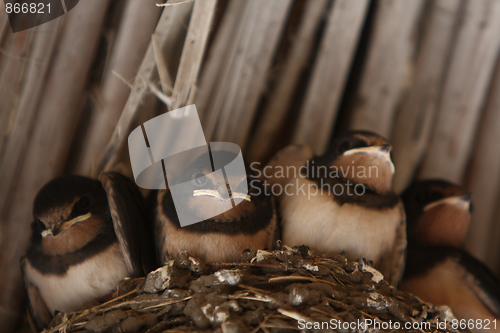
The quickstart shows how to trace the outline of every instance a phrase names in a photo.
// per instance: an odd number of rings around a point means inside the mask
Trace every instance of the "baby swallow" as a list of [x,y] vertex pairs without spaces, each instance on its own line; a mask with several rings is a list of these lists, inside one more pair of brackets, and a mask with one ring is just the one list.
[[[336,139],[331,148],[323,156],[314,156],[310,148],[296,145],[283,148],[263,170],[262,175],[271,186],[272,192],[279,195],[279,204],[282,221],[282,237],[284,244],[292,246],[307,245],[317,250],[329,253],[345,252],[349,259],[365,258],[373,261],[376,267],[382,272],[389,283],[395,285],[399,282],[403,272],[406,241],[405,218],[403,207],[399,198],[393,191],[392,186],[394,167],[390,154],[391,147],[387,141],[374,133],[363,131],[351,131]],[[280,193],[276,193],[276,186],[282,187]]]
[[[31,313],[39,330],[47,326],[55,311],[67,312],[78,310],[83,304],[106,294],[115,289],[119,281],[128,276],[142,275],[148,265],[147,252],[139,252],[139,244],[147,244],[147,240],[140,234],[147,229],[144,218],[145,205],[142,197],[131,181],[118,173],[111,172],[101,175],[101,182],[81,176],[64,176],[56,178],[46,184],[38,193],[34,201],[33,212],[34,217],[32,243],[25,256],[21,260],[21,266],[27,291]],[[128,238],[134,232],[135,238]]]
[[[271,249],[278,238],[279,228],[273,197],[265,195],[262,182],[256,178],[248,164],[238,172],[213,172],[212,168],[205,153],[193,161],[173,183],[182,184],[181,188],[175,195],[179,200],[174,204],[171,188],[153,193],[155,212],[155,234],[159,260],[161,264],[185,251],[208,262],[229,262],[240,261],[242,252],[247,249]],[[235,159],[236,155],[226,151],[212,151],[212,161],[224,161],[224,165]],[[187,217],[199,222],[182,227],[178,216]],[[231,188],[226,184],[235,184]]]
[[491,272],[480,262],[462,249],[471,217],[471,195],[459,187],[445,181],[437,180],[425,180],[412,185],[401,195],[406,209],[408,225],[408,243],[406,268],[400,289],[414,294],[427,301],[437,305],[448,305],[459,319],[472,320],[482,319],[482,326],[487,318],[490,322],[489,328],[494,331],[493,320],[500,318],[500,284]]

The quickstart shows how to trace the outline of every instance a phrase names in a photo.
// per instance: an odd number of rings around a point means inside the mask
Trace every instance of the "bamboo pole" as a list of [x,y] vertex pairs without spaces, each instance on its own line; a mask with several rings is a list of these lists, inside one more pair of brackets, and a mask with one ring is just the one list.
[[266,75],[277,47],[280,36],[286,22],[287,15],[291,7],[292,0],[272,1],[256,0],[248,2],[248,7],[245,11],[242,28],[237,40],[229,41],[237,45],[234,54],[225,65],[230,68],[228,75],[224,80],[219,94],[211,97],[217,102],[211,105],[216,106],[204,112],[206,117],[214,117],[216,113],[220,112],[218,119],[218,127],[215,136],[216,141],[231,141],[243,148],[248,137],[259,99],[265,87]]
[[[93,174],[97,176],[101,171],[114,169],[118,162],[116,158],[120,149],[124,146],[134,120],[140,110],[146,95],[149,94],[148,82],[154,82],[158,77],[155,61],[154,50],[151,40],[148,47],[135,78],[133,86],[124,108],[109,141],[99,155]],[[165,8],[156,27],[155,32],[160,42],[162,50],[170,48],[178,47],[177,39],[184,29],[184,24],[188,19],[192,9],[193,2],[184,2],[169,6]]]
[[262,118],[257,125],[255,132],[252,137],[246,158],[250,161],[260,161],[269,151],[270,147],[269,142],[274,142],[285,119],[291,103],[293,94],[297,86],[301,74],[305,67],[313,49],[313,41],[319,25],[327,7],[328,1],[324,0],[318,1],[309,1],[305,3],[305,8],[301,18],[296,36],[293,37],[291,49],[288,54],[283,65],[282,71],[274,89],[269,95],[269,99],[262,113]]
[[5,145],[12,130],[13,120],[19,99],[19,94],[22,89],[23,74],[30,61],[27,55],[29,54],[33,45],[33,38],[36,29],[28,30],[13,34],[8,25],[7,29],[3,29],[2,41],[0,51],[0,99],[2,102],[0,105],[0,161],[4,159]]
[[364,129],[373,131],[388,138],[391,132],[397,107],[404,90],[404,85],[415,43],[415,31],[424,1],[403,1],[381,0],[378,4],[373,33],[367,59],[350,124],[350,129]]
[[468,250],[474,255],[489,265],[496,273],[500,273],[499,265],[500,261],[500,248],[498,240],[500,236],[500,231],[495,222],[500,193],[499,189],[500,181],[500,155],[498,145],[500,141],[500,62],[497,61],[496,70],[480,124],[480,130],[477,135],[470,172],[467,183],[467,189],[473,193],[473,202],[474,210],[466,244]]
[[[11,118],[4,124],[5,128],[4,136],[5,140],[0,161],[0,183],[4,185],[0,187],[0,198],[4,198],[0,203],[0,213],[4,209],[8,194],[15,181],[19,166],[22,162],[26,148],[30,139],[30,134],[33,129],[43,89],[46,83],[46,76],[60,32],[62,23],[60,19],[57,19],[32,29],[36,33],[32,40],[32,51],[26,53],[26,57],[17,59],[18,63],[25,62],[25,69],[18,68],[9,58],[5,63],[19,69],[20,74],[17,92],[7,99],[12,103],[7,103],[2,111]],[[7,77],[1,77],[0,82],[8,81]]]
[[418,166],[423,158],[430,141],[443,81],[446,71],[457,24],[459,13],[462,7],[461,2],[454,0],[437,0],[431,5],[428,21],[425,26],[414,72],[413,82],[410,87],[409,94],[405,97],[401,109],[396,117],[392,139],[393,147],[393,156],[397,172],[394,179],[394,185],[396,192],[401,192],[408,186],[414,175]]
[[458,33],[457,41],[453,49],[453,55],[443,90],[442,101],[439,109],[435,128],[430,145],[419,174],[419,178],[443,178],[461,184],[470,154],[480,114],[482,104],[495,67],[500,45],[498,34],[500,30],[500,1],[468,1],[466,4],[463,21]]
[[[245,146],[256,111],[259,99],[266,86],[267,72],[270,67],[272,58],[278,47],[279,39],[285,26],[287,17],[293,1],[283,0],[274,2],[264,1],[255,1],[250,4],[249,19],[245,23],[240,41],[243,48],[243,52],[235,56],[232,66],[233,75],[228,82],[228,89],[220,120],[220,129],[216,135],[216,139],[220,141],[228,139],[241,147]],[[248,37],[245,32],[249,32]]]
[[39,104],[35,125],[30,133],[30,137],[23,149],[23,161],[15,161],[18,169],[15,180],[9,188],[8,201],[1,213],[1,217],[4,227],[2,231],[2,242],[0,250],[0,289],[0,308],[9,309],[11,313],[1,313],[0,325],[4,331],[9,331],[16,322],[16,317],[19,313],[23,294],[23,285],[19,267],[19,259],[27,247],[30,235],[31,209],[34,197],[42,185],[61,172],[78,117],[75,111],[82,99],[82,95],[107,8],[108,0],[97,2],[82,2],[63,17],[65,22],[63,31],[56,51],[52,58],[41,100]]
[[149,39],[155,28],[161,13],[161,8],[156,6],[157,0],[128,0],[120,24],[115,44],[113,46],[108,68],[101,82],[101,95],[103,104],[93,112],[78,166],[78,173],[88,175],[93,174],[91,167],[102,148],[109,140],[130,93],[130,88],[122,79],[132,82],[148,46]]
[[[0,106],[0,133],[1,137],[0,150],[0,203],[0,213],[9,204],[8,193],[18,172],[18,168],[20,164],[29,139],[29,134],[33,125],[41,91],[45,82],[45,76],[57,37],[61,19],[59,18],[46,24],[24,32],[13,34],[8,24],[2,33],[2,41],[11,40],[10,48],[2,43],[2,53],[0,57],[1,68],[9,69],[9,74],[2,70],[0,82],[8,82],[15,87],[15,92],[6,98]],[[10,308],[4,306],[0,307],[0,323],[5,325],[1,327],[7,332],[11,331],[16,323],[16,319],[19,315],[19,304],[23,299],[22,295],[7,294],[5,298],[0,297],[0,305],[10,302],[8,297],[17,297],[16,303]],[[9,224],[13,222],[0,217],[0,248],[5,251],[9,236],[7,232]],[[23,207],[19,204],[18,209],[22,209],[28,213],[32,210],[28,207]],[[18,280],[15,286],[1,286],[5,288],[11,289],[17,286]],[[34,34],[34,38],[25,38],[29,34]],[[13,81],[11,74],[15,74],[17,78]],[[22,231],[29,235],[28,228]],[[19,271],[19,267],[13,267],[16,271]],[[24,49],[17,49],[20,45]],[[6,12],[0,12],[2,16]]]
[[223,97],[223,91],[229,76],[231,66],[229,65],[234,57],[238,47],[237,41],[241,35],[250,2],[246,1],[230,1],[224,14],[218,31],[214,38],[214,42],[208,52],[207,59],[204,64],[200,78],[200,82],[198,91],[195,97],[195,104],[200,115],[205,135],[208,140],[213,139],[218,118],[220,114]]
[[320,154],[326,150],[334,124],[338,108],[358,41],[360,32],[369,2],[365,0],[336,0],[330,13],[326,30],[314,67],[312,77],[309,83],[304,104],[301,110],[297,128],[292,142],[310,145],[315,153]]
[[3,38],[3,36],[7,34],[7,32],[8,30],[11,34],[12,33],[12,29],[11,31],[10,26],[8,16],[5,10],[5,3],[3,2],[1,3],[0,4],[0,42]]
[[194,93],[192,89],[198,77],[202,59],[206,48],[210,28],[215,10],[216,0],[196,0],[194,5],[191,19],[183,49],[180,62],[171,97],[173,102],[172,108],[175,109],[186,105],[190,93]]
[[[196,0],[194,3],[190,21],[179,64],[179,67],[170,98],[171,102],[171,108],[175,109],[186,105],[195,85],[208,39],[210,28],[215,10],[216,0]],[[146,86],[135,97],[133,92],[129,98],[129,102],[133,98],[139,104],[132,104],[134,108],[125,107],[124,113],[129,111],[132,118],[128,118],[129,123],[121,123],[121,118],[117,128],[121,128],[121,136],[116,136],[115,141],[111,140],[108,146],[117,148],[116,152],[109,155],[111,157],[103,170],[109,170],[113,168],[118,164],[119,154],[116,154],[117,151],[124,148],[126,140],[130,131],[130,125],[133,117],[139,109],[140,103],[139,99],[143,97],[144,93],[151,89],[155,90],[152,75],[150,68],[154,69],[156,66],[151,67],[150,60],[155,61],[154,48],[151,42],[143,64],[147,61],[146,76],[140,74],[141,80],[138,87]],[[174,8],[180,5],[173,5]]]

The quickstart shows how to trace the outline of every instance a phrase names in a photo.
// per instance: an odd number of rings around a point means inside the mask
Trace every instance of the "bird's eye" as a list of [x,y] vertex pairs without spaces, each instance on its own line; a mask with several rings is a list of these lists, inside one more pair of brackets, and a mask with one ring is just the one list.
[[78,202],[78,207],[81,209],[87,208],[89,206],[90,202],[88,198],[86,197],[82,197]]
[[349,140],[345,140],[341,142],[338,149],[339,149],[339,153],[343,153],[348,150],[351,149],[351,142]]
[[195,185],[199,186],[203,186],[207,181],[207,179],[203,173],[197,173],[192,177],[194,178],[193,181]]

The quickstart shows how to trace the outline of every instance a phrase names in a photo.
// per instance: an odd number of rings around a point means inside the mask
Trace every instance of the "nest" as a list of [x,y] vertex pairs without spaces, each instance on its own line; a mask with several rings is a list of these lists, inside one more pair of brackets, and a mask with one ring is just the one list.
[[455,318],[448,307],[439,307],[428,304],[411,294],[402,292],[391,286],[383,279],[382,275],[363,260],[349,261],[342,255],[325,256],[314,252],[304,246],[291,248],[284,246],[274,251],[248,251],[243,254],[242,263],[206,263],[185,253],[142,278],[124,280],[113,294],[90,304],[80,311],[55,315],[47,332],[206,332],[275,332],[308,331],[334,332],[341,331],[372,331],[375,327],[380,332],[407,332],[406,325],[420,328],[409,330],[417,332],[460,332],[452,328],[451,321]]

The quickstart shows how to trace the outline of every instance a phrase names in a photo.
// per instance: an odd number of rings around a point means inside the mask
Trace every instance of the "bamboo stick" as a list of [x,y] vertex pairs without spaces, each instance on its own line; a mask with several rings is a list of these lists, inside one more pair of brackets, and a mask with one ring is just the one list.
[[392,139],[393,147],[393,156],[397,172],[394,179],[394,185],[396,192],[401,192],[408,186],[413,177],[418,166],[423,158],[430,140],[439,99],[442,87],[442,83],[447,67],[454,35],[461,6],[461,2],[454,0],[439,0],[432,3],[427,24],[424,29],[420,47],[414,72],[415,74],[408,95],[404,100],[401,109],[396,117]]
[[224,14],[216,35],[215,35],[213,44],[209,50],[201,75],[198,93],[195,97],[195,103],[202,122],[205,135],[208,141],[214,137],[216,125],[220,114],[224,88],[230,72],[231,66],[229,65],[234,57],[238,46],[237,41],[241,35],[250,2],[246,1],[230,1]]
[[15,181],[9,189],[8,201],[1,213],[1,218],[4,224],[0,254],[0,289],[0,308],[12,311],[9,315],[0,317],[2,330],[7,331],[15,324],[15,317],[19,314],[23,292],[23,285],[19,267],[19,259],[26,249],[30,235],[31,209],[34,197],[42,185],[55,176],[62,170],[78,115],[73,111],[78,110],[86,80],[100,34],[103,21],[106,12],[108,1],[82,2],[74,9],[64,16],[65,25],[57,51],[53,57],[37,114],[36,123],[31,132],[29,140],[23,148],[24,154],[22,163],[18,163],[18,173]]
[[364,129],[373,131],[388,138],[391,133],[395,112],[404,90],[405,74],[407,74],[411,56],[415,45],[414,33],[424,1],[403,1],[381,0],[378,4],[373,34],[368,53],[367,62],[365,66],[350,125],[350,129]]
[[[149,82],[154,82],[158,78],[152,42],[150,42],[137,74],[131,91],[124,108],[109,141],[99,155],[93,174],[96,175],[105,170],[111,170],[117,163],[116,158],[120,149],[124,146],[131,128],[133,121],[140,110],[143,103],[144,99],[149,92],[148,86]],[[160,41],[162,51],[166,48],[173,48],[178,47],[177,39],[184,29],[184,25],[187,20],[192,9],[193,2],[185,2],[166,7],[161,16],[155,31]]]
[[167,62],[162,52],[161,45],[161,41],[159,35],[153,33],[151,36],[151,40],[153,48],[154,55],[159,77],[162,88],[163,94],[171,94],[173,89],[173,84],[174,80],[171,74],[168,69]]
[[[33,39],[32,51],[27,52],[24,60],[18,58],[17,62],[25,62],[25,70],[20,70],[18,87],[19,92],[10,98],[13,104],[7,103],[9,107],[1,111],[11,118],[4,125],[6,130],[3,135],[5,139],[0,162],[0,183],[4,185],[0,187],[0,198],[4,198],[0,203],[0,213],[4,209],[8,194],[16,178],[19,166],[22,162],[23,155],[30,139],[30,134],[33,128],[42,92],[46,82],[46,76],[60,32],[62,23],[59,18],[34,28],[35,35]],[[8,58],[7,64],[17,68]],[[9,78],[1,77],[0,82],[3,82]]]
[[[182,51],[182,53],[171,97],[163,96],[170,100],[166,107],[174,109],[184,106],[188,102],[190,95],[194,93],[193,88],[197,79],[201,62],[208,39],[210,28],[215,10],[216,0],[204,1],[196,0],[194,4],[189,26]],[[115,167],[118,163],[120,155],[115,153],[104,168],[108,170]],[[124,151],[125,140],[127,136],[123,136],[120,140],[117,147],[121,147]],[[152,52],[156,62],[164,57],[156,57],[153,44],[151,44]],[[157,90],[151,87],[152,80],[149,80],[148,86],[150,90]],[[164,64],[160,64],[160,69],[164,69]],[[152,42],[158,43],[157,38]],[[165,82],[162,82],[162,86],[165,86]],[[165,77],[165,73],[163,73],[162,77]]]
[[7,32],[8,30],[11,34],[12,32],[12,31],[10,27],[8,16],[5,10],[5,3],[3,2],[1,3],[0,4],[0,42],[3,38],[3,37]]
[[267,104],[262,112],[263,116],[257,125],[256,130],[252,137],[246,158],[251,161],[260,161],[269,151],[270,147],[269,142],[273,142],[278,134],[280,127],[284,121],[292,100],[292,96],[297,85],[301,74],[311,54],[313,46],[314,37],[326,9],[328,1],[324,0],[318,1],[309,1],[305,3],[305,8],[296,34],[293,38],[291,49],[286,59],[274,91],[270,92]]
[[335,2],[329,15],[327,28],[314,66],[312,77],[307,90],[305,101],[302,107],[296,131],[293,139],[293,143],[309,144],[316,154],[321,154],[327,148],[340,100],[359,38],[359,34],[361,29],[368,5],[368,0],[340,0]]
[[[279,42],[279,38],[284,27],[288,13],[291,7],[292,0],[273,1],[256,0],[250,2],[238,41],[233,41],[238,44],[236,53],[227,65],[231,68],[228,76],[220,96],[212,96],[216,99],[222,98],[218,129],[214,136],[217,141],[231,141],[244,148],[248,136],[259,99],[265,87],[266,75]],[[212,116],[211,112],[207,112],[207,116]]]
[[463,22],[458,33],[457,42],[453,49],[453,55],[443,91],[442,99],[437,118],[435,130],[419,176],[421,178],[444,178],[457,183],[461,183],[471,150],[485,94],[493,72],[500,45],[498,34],[500,30],[500,1],[467,1],[464,16]]
[[109,140],[128,97],[130,93],[130,89],[122,80],[132,81],[148,47],[149,39],[155,28],[162,10],[156,6],[157,0],[128,0],[120,24],[115,44],[113,46],[108,68],[101,82],[101,93],[103,105],[92,113],[91,120],[81,155],[77,173],[88,175],[92,174],[91,167],[92,163],[103,147]]
[[[3,68],[13,69],[17,79],[11,82],[9,75],[2,75],[0,82],[7,82],[16,87],[16,92],[6,98],[0,107],[0,133],[1,137],[0,150],[0,183],[0,212],[4,211],[5,206],[9,204],[8,199],[8,191],[13,185],[23,153],[26,148],[32,126],[35,119],[35,113],[44,83],[45,75],[57,36],[60,20],[59,18],[29,31],[13,34],[9,26],[3,31],[5,39],[12,39],[17,47],[21,46],[25,49],[19,55],[14,48],[2,45],[2,49],[5,53],[0,56],[0,63]],[[24,298],[20,296],[7,293],[4,298],[0,298],[0,304],[9,303],[9,298],[18,297],[17,301],[12,308],[0,307],[0,324],[4,324],[1,328],[6,332],[11,331],[16,323],[16,319],[19,315],[19,304]],[[12,222],[0,216],[0,248],[5,250],[7,239],[10,235],[6,232]],[[36,38],[29,38],[28,44],[15,42],[25,40],[27,34],[34,34]],[[30,213],[30,207],[17,207]],[[3,287],[12,289],[18,286],[15,280],[16,286],[9,286],[3,285]],[[25,68],[16,73],[16,68]],[[13,267],[16,271],[19,271],[19,267]],[[28,235],[28,229],[23,231]]]
[[500,142],[500,94],[500,62],[497,61],[496,70],[480,124],[480,130],[477,135],[469,177],[467,183],[467,189],[473,193],[473,202],[474,210],[466,244],[471,253],[488,264],[496,273],[500,273],[499,266],[500,261],[498,240],[500,236],[500,229],[496,225],[496,216],[500,192],[498,188],[500,181],[500,155],[498,151],[498,142]]
[[[196,0],[193,5],[193,9],[179,64],[179,67],[170,99],[172,104],[170,108],[175,109],[180,107],[186,105],[195,85],[198,76],[202,58],[205,50],[212,21],[215,9],[216,0]],[[114,152],[105,167],[105,171],[114,168],[118,163],[121,155]],[[111,146],[116,144],[117,149],[124,149],[127,136],[122,134],[121,138],[117,138],[116,142],[110,141]],[[151,54],[149,56],[156,60],[162,60],[155,58],[153,45],[151,42],[150,47]],[[150,75],[150,79],[140,84],[146,84],[148,88],[153,80]],[[129,133],[130,129],[130,123],[123,133]],[[141,94],[150,90],[151,87],[141,92]],[[161,63],[160,67],[165,65]],[[145,76],[141,76],[143,80]]]
[[202,59],[204,54],[215,9],[216,0],[196,0],[193,7],[193,11],[182,53],[178,72],[175,81],[172,94],[173,105],[172,109],[176,109],[186,105],[189,95],[198,77]]
[[4,32],[3,38],[0,50],[0,99],[2,102],[0,105],[0,156],[4,156],[4,148],[9,135],[12,129],[13,119],[19,97],[19,93],[22,88],[23,74],[30,60],[27,55],[29,54],[33,43],[33,37],[35,33],[34,29],[13,34],[9,27]]

